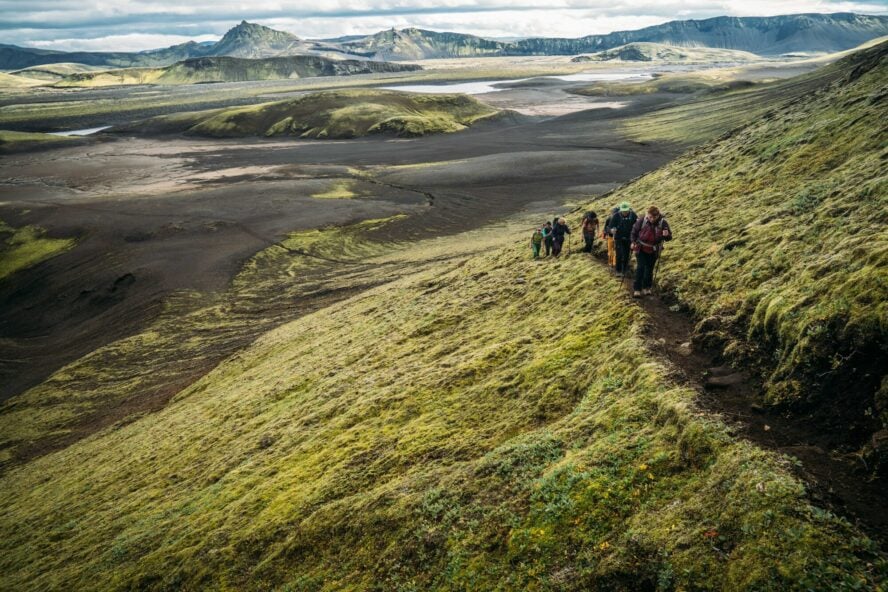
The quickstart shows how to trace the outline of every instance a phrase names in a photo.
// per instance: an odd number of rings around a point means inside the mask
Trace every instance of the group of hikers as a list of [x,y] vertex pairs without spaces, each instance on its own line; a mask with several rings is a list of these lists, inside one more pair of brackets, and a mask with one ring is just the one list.
[[[581,229],[584,245],[581,251],[592,254],[596,237],[600,236],[607,244],[608,263],[615,275],[625,277],[630,271],[630,253],[635,253],[636,263],[633,296],[637,298],[651,293],[656,265],[665,243],[673,238],[667,221],[656,206],[650,206],[644,216],[640,217],[632,209],[628,203],[624,202],[612,209],[601,229],[596,212],[588,212],[582,218]],[[534,231],[531,240],[533,259],[539,259],[544,248],[546,256],[559,257],[571,232],[564,217],[558,217]]]

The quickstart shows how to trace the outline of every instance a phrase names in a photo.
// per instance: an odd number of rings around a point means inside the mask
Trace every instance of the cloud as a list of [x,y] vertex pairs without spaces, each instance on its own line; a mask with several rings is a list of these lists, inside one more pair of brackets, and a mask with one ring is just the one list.
[[72,51],[139,51],[160,48],[187,42],[192,40],[198,42],[218,40],[218,35],[201,35],[193,37],[188,36],[136,33],[112,35],[97,38],[79,39],[34,40],[28,45],[45,49]]
[[637,28],[676,19],[707,18],[720,15],[763,16],[804,12],[855,12],[888,15],[888,0],[847,1],[843,0],[609,0],[386,0],[326,0],[319,2],[276,0],[196,0],[185,2],[178,0],[31,0],[0,0],[0,42],[63,49],[146,49],[149,43],[168,45],[187,39],[207,39],[218,36],[243,19],[283,29],[304,37],[331,37],[350,34],[365,34],[391,27],[416,26],[436,30],[451,30],[493,37],[544,36],[571,37]]

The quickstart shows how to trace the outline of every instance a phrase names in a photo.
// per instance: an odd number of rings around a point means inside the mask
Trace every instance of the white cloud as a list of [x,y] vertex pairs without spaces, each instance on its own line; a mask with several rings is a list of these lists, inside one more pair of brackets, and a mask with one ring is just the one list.
[[888,0],[659,0],[436,0],[327,0],[312,2],[305,0],[101,0],[89,2],[77,0],[0,0],[0,42],[35,45],[57,49],[111,49],[130,50],[169,45],[188,39],[207,39],[221,34],[240,20],[245,19],[290,31],[304,37],[329,37],[351,34],[365,34],[392,27],[416,26],[436,30],[448,30],[497,37],[538,36],[560,36],[571,37],[637,28],[676,19],[707,18],[718,15],[763,16],[804,12],[855,12],[888,15]]
[[217,35],[202,35],[194,37],[174,35],[131,33],[128,34],[112,35],[96,38],[80,39],[62,39],[26,41],[24,45],[46,49],[70,51],[139,51],[166,47],[192,40],[198,42],[219,40]]

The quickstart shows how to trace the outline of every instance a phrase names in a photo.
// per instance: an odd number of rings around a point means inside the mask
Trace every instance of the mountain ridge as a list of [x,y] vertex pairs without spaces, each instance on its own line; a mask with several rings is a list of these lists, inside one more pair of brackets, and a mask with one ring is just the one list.
[[767,56],[798,52],[832,52],[850,49],[879,36],[888,35],[888,16],[847,13],[820,14],[808,13],[763,17],[737,17],[723,16],[700,20],[679,20],[640,29],[574,38],[530,38],[513,41],[493,40],[463,33],[430,31],[416,28],[390,29],[356,39],[350,36],[327,40],[310,40],[244,20],[230,30],[217,42],[208,44],[191,41],[165,48],[136,52],[64,52],[0,44],[0,70],[16,70],[32,66],[60,62],[74,62],[88,65],[117,67],[164,66],[189,58],[219,56],[256,58],[292,55],[339,55],[380,60],[407,60],[441,58],[540,55],[573,55],[598,52],[635,42],[648,42],[687,47],[705,47],[746,51]]

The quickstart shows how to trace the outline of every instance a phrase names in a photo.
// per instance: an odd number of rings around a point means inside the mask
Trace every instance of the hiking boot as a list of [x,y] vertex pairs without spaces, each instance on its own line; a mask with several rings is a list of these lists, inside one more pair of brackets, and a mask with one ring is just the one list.
[[634,291],[633,293],[633,297],[636,298],[640,298],[642,295],[642,293],[638,291]]

